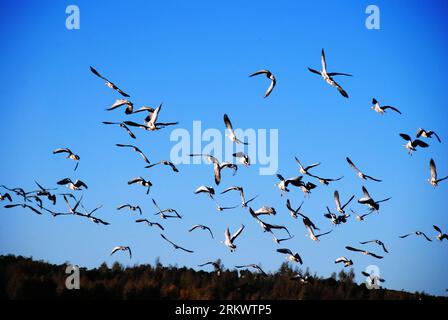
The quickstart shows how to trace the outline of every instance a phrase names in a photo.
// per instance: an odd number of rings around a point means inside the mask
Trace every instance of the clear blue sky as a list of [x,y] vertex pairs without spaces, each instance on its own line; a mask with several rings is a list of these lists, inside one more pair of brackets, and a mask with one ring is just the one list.
[[[212,1],[131,1],[124,3],[116,1],[15,1],[1,4],[0,92],[2,99],[0,184],[34,189],[34,178],[48,188],[64,177],[80,178],[89,184],[83,202],[88,208],[103,204],[98,216],[111,222],[111,226],[103,227],[75,217],[37,216],[26,210],[0,208],[0,254],[19,254],[56,263],[70,262],[89,267],[119,261],[125,265],[153,263],[158,256],[162,263],[192,266],[220,257],[227,268],[236,264],[259,263],[267,270],[276,270],[285,258],[274,251],[278,247],[242,208],[218,214],[208,197],[192,195],[198,185],[214,185],[211,167],[203,165],[180,165],[177,176],[165,168],[147,171],[138,155],[115,147],[115,143],[135,143],[154,161],[169,157],[171,127],[154,133],[135,130],[138,138],[134,142],[119,128],[103,126],[100,122],[124,120],[123,111],[105,112],[119,96],[89,72],[89,65],[93,66],[128,92],[137,107],[164,102],[163,120],[180,122],[178,128],[191,129],[193,120],[202,120],[202,128],[224,128],[222,117],[225,112],[239,128],[279,128],[279,172],[288,177],[299,174],[293,156],[307,163],[322,161],[315,172],[325,177],[345,176],[343,180],[330,186],[319,186],[305,202],[303,209],[324,232],[334,227],[322,216],[326,205],[334,207],[332,193],[337,188],[344,200],[353,194],[360,198],[362,182],[346,164],[345,157],[349,156],[367,173],[383,179],[382,183],[364,182],[374,198],[392,197],[391,201],[383,204],[380,212],[359,223],[353,218],[317,243],[308,240],[302,221],[291,219],[274,184],[276,176],[259,176],[257,164],[248,169],[241,167],[236,176],[225,173],[219,191],[230,185],[243,185],[248,195],[261,194],[252,206],[272,205],[278,210],[277,216],[266,218],[270,222],[287,225],[296,237],[284,245],[301,254],[305,267],[321,276],[327,276],[343,267],[334,263],[334,259],[343,255],[352,258],[358,281],[362,281],[361,271],[369,264],[379,265],[387,288],[444,294],[447,283],[448,243],[428,242],[415,236],[402,240],[397,236],[418,229],[434,237],[433,223],[448,231],[446,204],[448,181],[435,190],[427,182],[430,158],[434,157],[441,175],[448,174],[446,80],[448,46],[446,40],[448,3],[432,0],[431,5],[417,1],[374,1],[381,11],[381,30],[367,30],[364,26],[368,1],[324,1],[320,3],[291,1],[216,2]],[[139,174],[154,182],[152,195],[162,207],[175,207],[184,217],[183,221],[163,220],[167,237],[196,252],[192,254],[172,250],[160,237],[158,230],[134,223],[137,214],[115,209],[117,205],[127,202],[140,204],[148,218],[158,221],[149,197],[138,186],[128,186],[126,182]],[[329,70],[352,73],[355,77],[339,79],[351,98],[345,99],[305,67],[320,68],[320,49],[325,47]],[[398,133],[404,132],[414,135],[419,126],[437,131],[444,143],[429,140],[431,147],[408,157]],[[382,261],[344,250],[346,245],[359,246],[358,241],[380,238],[391,251]],[[226,225],[235,230],[243,222],[247,227],[237,242],[237,251],[231,254],[221,242]],[[261,98],[269,82],[264,78],[248,78],[249,74],[261,68],[268,68],[277,76],[277,86],[269,98]],[[70,4],[78,5],[81,12],[81,30],[68,31],[65,27],[65,7]],[[69,146],[81,156],[80,166],[74,174],[72,161],[52,155],[52,149]],[[401,109],[403,116],[388,112],[383,118],[369,108],[372,97]],[[197,223],[209,225],[216,235],[213,242],[205,232],[187,233],[188,227]],[[108,255],[113,246],[122,244],[132,246],[134,256],[131,262],[125,254]],[[239,203],[237,193],[218,197],[224,206]],[[302,191],[295,189],[288,195],[295,206],[303,200]],[[365,208],[354,202],[351,208],[365,213]],[[378,246],[366,246],[376,253],[382,252]]]

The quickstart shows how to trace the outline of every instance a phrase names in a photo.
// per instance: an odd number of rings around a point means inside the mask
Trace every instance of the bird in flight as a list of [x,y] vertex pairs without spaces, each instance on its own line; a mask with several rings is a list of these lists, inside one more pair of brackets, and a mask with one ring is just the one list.
[[27,208],[31,210],[35,213],[41,215],[43,214],[41,212],[30,205],[24,203],[22,204],[9,204],[4,206],[4,208],[11,208],[18,207]]
[[339,197],[339,193],[336,189],[336,191],[334,191],[334,199],[336,204],[336,208],[339,213],[344,214],[345,214],[345,212],[344,208],[352,201],[355,196],[356,195],[352,195],[350,199],[342,206],[341,205]]
[[303,264],[303,263],[302,259],[298,253],[293,253],[290,249],[286,248],[279,248],[281,249],[277,249],[276,251],[283,254],[286,254],[286,258],[287,260],[301,264]]
[[346,215],[345,213],[340,215],[336,215],[336,214],[331,212],[328,206],[325,208],[327,209],[327,213],[324,214],[324,218],[325,217],[331,220],[334,225],[338,225],[342,223],[346,223],[347,222],[347,218],[351,215]]
[[132,139],[136,139],[136,136],[134,134],[124,122],[114,122],[104,121],[101,123],[108,125],[118,125],[122,128],[125,129],[128,134]]
[[370,180],[378,182],[381,182],[382,180],[377,179],[365,174],[359,170],[356,166],[351,160],[349,157],[346,157],[346,160],[350,166],[354,169],[359,177],[364,180],[370,179]]
[[294,238],[294,236],[290,236],[286,238],[284,238],[278,239],[274,234],[273,236],[273,241],[278,244],[279,244],[284,241],[290,240],[290,239]]
[[257,220],[257,221],[260,225],[262,228],[264,232],[268,232],[275,236],[275,235],[272,230],[278,229],[282,229],[286,231],[289,237],[291,237],[291,235],[287,227],[280,225],[275,225],[267,223],[261,220],[255,213],[252,208],[249,207],[249,211],[252,217]]
[[408,150],[408,154],[411,155],[413,154],[411,153],[417,150],[416,147],[426,148],[430,146],[425,142],[421,140],[417,139],[413,140],[412,139],[409,135],[402,133],[398,134],[405,140],[408,142],[403,146]]
[[160,229],[164,231],[165,230],[162,225],[156,222],[152,222],[147,219],[138,219],[134,221],[137,223],[146,223],[148,226],[153,227],[151,226],[156,226],[160,228]]
[[299,170],[302,175],[310,175],[309,170],[321,164],[319,161],[319,163],[315,163],[305,167],[303,166],[297,157],[295,157],[296,162],[299,164]]
[[276,215],[276,211],[275,208],[268,206],[264,206],[254,211],[254,215],[258,216],[263,215]]
[[364,221],[364,218],[369,215],[373,213],[373,210],[369,211],[368,213],[359,215],[354,211],[351,209],[350,209],[353,214],[355,214],[355,216],[358,222],[359,221]]
[[209,162],[213,164],[214,172],[214,176],[216,185],[219,185],[221,181],[221,173],[222,169],[228,168],[233,170],[233,175],[235,175],[238,168],[237,165],[227,162],[219,163],[218,159],[213,156],[209,154],[189,154],[190,157],[197,157],[195,156],[205,157]]
[[122,106],[126,105],[125,114],[128,115],[133,113],[133,103],[126,99],[117,99],[113,105],[109,108],[105,110],[110,111],[111,111]]
[[281,181],[277,184],[276,185],[281,192],[281,196],[283,196],[283,193],[291,191],[287,188],[289,184],[290,184],[294,186],[299,187],[303,185],[302,178],[302,176],[292,177],[294,178],[285,179],[282,175],[278,174],[275,176]]
[[12,199],[9,193],[3,193],[5,194],[0,194],[0,201],[9,200],[9,202],[12,202]]
[[353,261],[345,257],[340,257],[335,260],[335,264],[340,263],[342,262],[344,265],[344,267],[348,267],[353,265]]
[[428,138],[432,138],[433,134],[436,137],[439,142],[440,143],[441,143],[441,139],[440,138],[437,134],[437,133],[431,130],[426,130],[422,128],[419,128],[417,131],[417,135],[416,133],[417,138],[421,137]]
[[362,187],[363,195],[364,195],[362,198],[358,199],[358,203],[367,205],[371,210],[378,211],[380,206],[379,204],[382,202],[383,202],[387,201],[391,199],[391,197],[381,200],[377,201],[373,200],[368,191],[363,185]]
[[248,155],[242,152],[235,152],[237,153],[233,153],[233,157],[237,158],[245,167],[249,167],[250,165],[250,159]]
[[324,185],[329,185],[331,181],[332,182],[333,182],[341,180],[344,177],[342,176],[338,178],[323,178],[316,175],[315,175],[308,173],[308,175],[319,180],[320,183]]
[[246,265],[239,265],[234,267],[238,269],[245,268],[252,268],[258,270],[262,275],[267,276],[267,275],[262,269],[259,265],[255,264],[250,264]]
[[128,181],[128,185],[129,185],[137,183],[147,188],[147,190],[146,194],[149,194],[152,184],[149,180],[145,180],[143,177],[139,176],[140,177],[136,177]]
[[144,167],[146,168],[150,168],[159,165],[169,166],[174,172],[179,172],[179,171],[175,165],[171,162],[166,160],[162,160],[160,161]]
[[58,185],[67,185],[68,188],[75,191],[80,190],[83,188],[88,189],[87,185],[82,181],[78,179],[74,182],[69,178],[65,178],[57,182]]
[[434,225],[433,226],[433,227],[439,234],[436,236],[437,240],[442,241],[444,239],[448,240],[448,234],[443,233],[441,229],[438,226]]
[[377,284],[378,284],[378,280],[380,282],[385,282],[385,280],[376,275],[370,274],[364,271],[362,271],[361,274],[368,278],[368,282],[371,286]]
[[212,232],[210,228],[207,226],[199,224],[197,224],[193,226],[188,230],[190,232],[196,229],[207,230],[210,234],[213,240],[214,237]]
[[74,153],[68,148],[58,148],[54,150],[53,149],[53,154],[66,153],[67,153],[67,158],[77,161],[74,170],[75,172],[78,167],[80,158],[79,155],[78,155]]
[[430,162],[430,179],[428,179],[431,185],[435,187],[438,186],[438,183],[448,178],[448,176],[438,179],[436,165],[433,159],[431,157]]
[[55,205],[57,200],[57,198],[55,194],[51,194],[50,191],[56,189],[49,189],[42,187],[36,180],[35,182],[38,187],[40,189],[36,191],[36,195],[39,196],[46,196],[48,200],[52,202],[53,205]]
[[432,241],[424,232],[418,231],[414,231],[416,232],[409,233],[398,237],[401,238],[405,238],[409,236],[414,234],[418,236],[423,236],[426,240],[431,242]]
[[217,276],[220,276],[222,272],[222,269],[219,261],[217,260],[215,261],[210,261],[199,265],[197,266],[202,267],[208,265],[212,265],[214,268],[215,273],[216,271]]
[[228,130],[228,132],[226,135],[231,141],[237,144],[249,145],[248,144],[248,143],[240,140],[236,137],[232,124],[227,114],[224,114],[224,123]]
[[[158,215],[163,219],[171,218],[175,218],[182,219],[182,216],[174,209],[170,208],[162,210],[158,205],[155,200],[156,199],[152,199],[152,201],[155,206],[159,211],[154,214],[154,215]],[[173,213],[176,215],[168,215],[164,214],[167,212],[168,213]]]
[[128,208],[131,211],[139,211],[140,215],[142,215],[142,210],[140,206],[135,206],[128,204],[124,204],[119,206],[118,205],[117,210],[120,210],[124,208]]
[[225,240],[220,242],[225,244],[230,251],[230,252],[234,252],[235,251],[237,247],[234,243],[234,242],[239,235],[241,234],[245,227],[244,225],[240,225],[242,226],[232,235],[230,235],[229,227],[227,227],[224,234],[225,236]]
[[276,79],[274,75],[268,70],[264,69],[262,69],[248,76],[251,77],[263,74],[269,79],[271,80],[270,86],[268,88],[265,93],[264,98],[268,97],[271,93],[276,84]]
[[389,253],[384,244],[382,241],[375,239],[377,240],[372,240],[361,242],[359,243],[362,244],[374,243],[382,247],[383,251],[387,253]]
[[[332,232],[332,230],[329,231],[324,233],[318,234],[314,234],[313,228],[311,226],[307,226],[306,224],[306,229],[308,230],[310,239],[314,241],[320,241],[319,238],[320,237],[324,235],[326,235]],[[316,229],[315,227],[314,229]]]
[[129,253],[130,259],[132,259],[132,255],[131,248],[128,246],[118,246],[114,247],[110,254],[111,255],[113,255],[115,252],[120,251],[128,251]]
[[328,73],[327,71],[326,60],[324,50],[323,48],[321,52],[321,57],[322,69],[323,70],[319,71],[309,68],[307,69],[311,72],[320,75],[327,83],[333,87],[337,88],[341,95],[347,98],[349,97],[345,90],[331,77],[340,75],[345,76],[352,76],[351,74],[332,72],[334,73]]
[[113,83],[99,73],[96,69],[91,66],[90,65],[90,69],[93,74],[107,82],[104,84],[110,88],[116,91],[120,94],[125,97],[130,97],[129,95],[124,92]]
[[186,249],[180,246],[178,246],[178,245],[171,241],[162,234],[160,234],[162,238],[172,245],[175,250],[178,249],[182,250],[189,253],[194,253],[194,251]]
[[117,147],[126,148],[130,148],[134,151],[140,154],[144,160],[145,162],[149,164],[150,162],[146,156],[137,146],[126,144],[116,144]]
[[344,247],[348,250],[358,252],[360,252],[365,255],[369,255],[373,257],[378,259],[382,259],[383,257],[370,252],[369,251],[360,249],[354,248],[350,246],[349,246]]
[[233,191],[238,191],[240,194],[241,201],[241,205],[243,208],[247,207],[247,205],[258,197],[259,196],[256,196],[246,201],[245,198],[243,187],[239,186],[231,186],[222,191],[221,194],[228,193],[226,192]]
[[146,118],[143,124],[141,124],[131,121],[124,121],[125,124],[129,126],[136,127],[143,129],[147,131],[154,131],[159,130],[166,127],[167,126],[177,125],[179,123],[177,122],[157,122],[157,121],[162,105],[159,105],[149,116],[149,122],[148,120],[147,122],[148,118]]
[[392,110],[400,114],[402,113],[396,108],[392,106],[380,106],[379,102],[374,98],[372,100],[372,104],[371,109],[372,109],[376,112],[382,115],[384,115],[385,111],[388,109]]

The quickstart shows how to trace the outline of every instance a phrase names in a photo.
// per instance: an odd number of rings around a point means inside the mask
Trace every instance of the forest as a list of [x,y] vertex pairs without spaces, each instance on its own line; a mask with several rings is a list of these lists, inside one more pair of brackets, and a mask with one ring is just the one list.
[[[328,279],[311,274],[309,270],[304,271],[297,268],[293,268],[286,262],[275,272],[264,275],[260,273],[242,269],[238,270],[228,270],[221,264],[222,272],[197,271],[187,267],[164,266],[157,260],[154,265],[146,264],[125,268],[116,261],[110,269],[105,262],[95,269],[79,268],[79,289],[67,289],[66,281],[70,273],[66,273],[68,264],[56,265],[20,256],[8,255],[0,257],[0,295],[2,300],[44,299],[118,299],[135,300],[139,299],[160,300],[207,300],[211,299],[228,300],[318,300],[362,299],[381,300],[447,299],[443,297],[436,297],[420,292],[412,293],[379,288],[369,290],[364,283],[360,285],[356,283],[353,269],[332,274]],[[308,280],[303,282],[294,278],[298,273]]]

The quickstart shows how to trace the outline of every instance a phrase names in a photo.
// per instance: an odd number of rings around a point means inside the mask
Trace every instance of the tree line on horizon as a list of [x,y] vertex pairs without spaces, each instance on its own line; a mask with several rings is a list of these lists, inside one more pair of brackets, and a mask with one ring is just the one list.
[[[29,299],[134,299],[158,300],[163,299],[180,300],[206,300],[211,299],[228,300],[294,300],[385,299],[389,300],[434,299],[442,298],[418,292],[414,293],[385,289],[367,289],[365,285],[356,283],[353,268],[348,271],[341,270],[338,274],[334,273],[328,279],[309,274],[309,270],[303,271],[284,262],[276,272],[265,275],[247,270],[227,270],[223,268],[223,272],[219,275],[215,272],[197,271],[188,267],[164,266],[157,259],[154,265],[147,264],[124,268],[120,263],[115,262],[110,269],[105,262],[97,268],[92,269],[80,268],[79,289],[67,289],[66,280],[69,275],[65,272],[68,264],[56,265],[20,256],[9,255],[0,257],[0,296],[2,300]],[[309,277],[306,284],[291,279],[297,274]]]

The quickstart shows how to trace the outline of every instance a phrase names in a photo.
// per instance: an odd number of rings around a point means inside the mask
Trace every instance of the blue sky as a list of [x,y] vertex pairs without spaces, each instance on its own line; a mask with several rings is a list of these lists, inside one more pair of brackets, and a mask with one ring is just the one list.
[[[170,128],[155,132],[134,131],[138,138],[134,142],[119,128],[103,126],[100,122],[126,120],[122,110],[110,112],[105,111],[119,96],[88,71],[91,64],[129,93],[136,107],[164,102],[163,121],[180,121],[178,128],[191,130],[193,121],[200,120],[203,128],[220,128],[224,133],[223,114],[227,112],[237,128],[279,128],[279,172],[288,177],[298,174],[294,155],[306,163],[323,162],[314,172],[325,177],[345,176],[339,183],[317,187],[302,208],[323,231],[334,229],[322,215],[326,206],[334,207],[332,195],[336,188],[344,200],[354,193],[359,199],[363,183],[375,198],[392,197],[379,211],[361,223],[352,218],[316,244],[307,238],[302,222],[291,219],[275,186],[276,176],[258,176],[258,165],[240,169],[235,177],[225,172],[218,192],[231,185],[243,185],[248,195],[261,195],[252,206],[272,205],[278,210],[277,216],[265,218],[270,222],[287,225],[296,238],[283,244],[302,255],[305,267],[321,276],[327,276],[343,267],[334,263],[334,259],[343,255],[352,258],[358,282],[364,281],[360,271],[370,264],[378,265],[387,288],[444,294],[448,284],[446,276],[447,244],[415,237],[400,240],[398,236],[418,229],[434,236],[433,223],[448,231],[448,218],[444,204],[448,186],[443,182],[436,190],[427,183],[430,157],[435,159],[441,176],[448,174],[446,84],[446,2],[434,1],[429,5],[416,1],[375,1],[381,11],[381,30],[367,30],[365,9],[370,1],[324,1],[320,3],[288,1],[225,2],[197,1],[131,1],[124,4],[114,1],[39,2],[18,1],[1,4],[0,90],[3,102],[0,130],[2,134],[0,184],[34,189],[34,179],[51,188],[63,177],[81,178],[90,188],[83,193],[86,207],[104,206],[97,214],[112,224],[104,228],[75,217],[36,216],[27,210],[1,208],[0,254],[19,254],[58,263],[67,261],[87,267],[118,261],[126,265],[153,263],[158,256],[162,263],[192,266],[220,257],[226,267],[249,263],[259,263],[267,270],[276,270],[285,258],[274,251],[278,247],[243,208],[217,214],[212,201],[204,196],[194,196],[193,191],[200,185],[214,185],[211,167],[204,165],[180,165],[177,176],[165,168],[147,170],[138,155],[115,147],[114,143],[136,143],[153,162],[168,157],[174,142],[170,142]],[[173,250],[160,238],[158,230],[134,223],[137,214],[115,210],[116,206],[126,202],[140,204],[146,217],[158,221],[149,196],[137,186],[128,186],[126,181],[140,174],[154,183],[151,194],[162,207],[174,207],[185,217],[182,221],[162,221],[169,239],[196,251],[193,255]],[[320,49],[325,47],[329,71],[350,72],[354,77],[338,79],[351,98],[345,99],[305,67],[320,68]],[[430,148],[418,151],[411,158],[405,151],[399,132],[414,134],[419,127],[435,130],[442,139],[442,144],[430,139]],[[382,261],[349,252],[343,247],[375,238],[381,239],[391,251]],[[237,242],[237,252],[231,253],[221,243],[226,225],[235,230],[242,222],[247,227]],[[81,15],[81,30],[66,30],[65,9],[68,4],[78,4]],[[248,74],[263,68],[271,70],[277,78],[277,85],[269,98],[261,98],[269,82],[264,78],[249,78]],[[372,97],[399,108],[404,114],[387,113],[383,118],[369,108]],[[76,173],[71,161],[52,154],[52,150],[67,145],[82,157]],[[347,155],[365,172],[384,180],[380,183],[361,181],[345,163]],[[206,233],[187,233],[188,228],[197,223],[209,225],[216,234],[213,242]],[[131,261],[125,254],[108,255],[111,249],[120,244],[132,246],[134,257]],[[217,197],[225,205],[238,204],[237,193]],[[288,196],[296,206],[304,199],[301,190],[294,189]],[[366,212],[363,207],[354,202],[351,206],[355,211]],[[379,254],[381,249],[373,245],[366,247]]]

